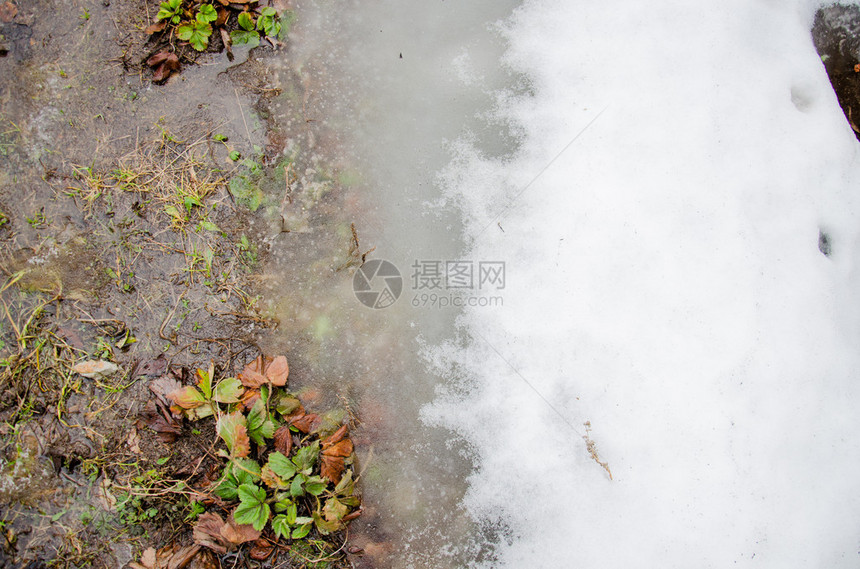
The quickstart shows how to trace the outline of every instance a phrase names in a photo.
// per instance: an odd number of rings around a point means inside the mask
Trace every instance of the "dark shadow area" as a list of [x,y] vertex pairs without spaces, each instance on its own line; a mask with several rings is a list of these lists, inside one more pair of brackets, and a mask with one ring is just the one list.
[[860,85],[860,6],[851,6],[835,5],[823,8],[817,12],[812,30],[813,42],[823,62],[842,109],[852,129],[860,141]]

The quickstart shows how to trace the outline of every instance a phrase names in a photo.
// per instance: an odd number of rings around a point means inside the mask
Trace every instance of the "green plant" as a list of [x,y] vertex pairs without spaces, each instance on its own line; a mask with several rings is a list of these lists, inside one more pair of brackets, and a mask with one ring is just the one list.
[[181,21],[182,13],[182,0],[168,0],[165,2],[161,3],[159,11],[156,16],[156,21],[165,20],[169,20],[172,24],[177,24]]
[[[261,356],[249,365],[236,377],[226,377],[214,382],[214,365],[196,371],[196,384],[179,388],[167,395],[193,421],[216,415],[216,433],[226,447],[217,453],[227,461],[213,493],[223,500],[236,503],[232,510],[235,523],[251,526],[258,533],[268,525],[278,538],[303,539],[314,529],[324,536],[340,530],[357,514],[354,510],[360,506],[360,499],[356,494],[351,466],[353,449],[346,425],[339,426],[305,411],[297,397],[287,391],[285,386],[289,370],[285,356],[265,359]],[[197,529],[217,537],[213,530],[204,528],[211,520]],[[293,444],[293,435],[301,437],[297,444]]]
[[256,29],[269,37],[276,38],[280,35],[281,29],[281,23],[276,10],[271,7],[264,7],[261,11],[256,24]]
[[176,34],[178,38],[184,41],[188,41],[193,48],[198,51],[204,51],[208,46],[209,38],[212,34],[212,27],[209,23],[200,20],[200,15],[198,12],[198,18],[193,21],[182,23],[176,29]]
[[[230,36],[234,44],[246,44],[252,47],[259,45],[260,39],[259,34],[256,30],[254,19],[249,12],[241,12],[238,16],[238,23],[240,28],[231,32]],[[238,158],[232,158],[231,152],[231,159],[238,160]]]

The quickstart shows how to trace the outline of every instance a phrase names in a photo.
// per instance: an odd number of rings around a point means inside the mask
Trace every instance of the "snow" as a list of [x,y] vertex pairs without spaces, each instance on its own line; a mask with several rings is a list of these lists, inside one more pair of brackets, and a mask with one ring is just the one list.
[[[469,441],[477,461],[464,504],[476,519],[505,529],[493,567],[855,567],[860,545],[860,412],[860,300],[857,142],[840,109],[809,34],[817,3],[800,1],[728,0],[717,3],[527,1],[503,27],[509,46],[503,63],[528,77],[531,89],[526,97],[499,93],[497,116],[516,125],[521,143],[514,157],[488,159],[464,139],[443,176],[447,196],[462,206],[470,259],[507,262],[504,307],[463,309],[459,332],[470,341],[429,347],[427,358],[446,373],[448,385],[422,414],[426,422],[451,428]],[[613,478],[590,456],[584,439],[587,420],[599,459],[608,463]],[[463,74],[468,57],[452,55],[453,72]],[[818,249],[821,231],[833,247],[828,257]]]

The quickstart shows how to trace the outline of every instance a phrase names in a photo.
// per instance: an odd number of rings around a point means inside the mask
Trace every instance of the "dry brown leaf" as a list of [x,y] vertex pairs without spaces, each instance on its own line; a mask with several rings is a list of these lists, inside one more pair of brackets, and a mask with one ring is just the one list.
[[310,413],[311,414],[306,414],[291,421],[291,425],[295,427],[301,432],[306,434],[312,431],[321,421],[320,417],[316,414]]
[[280,452],[285,456],[289,456],[292,446],[292,440],[291,431],[288,426],[280,426],[274,433],[273,437],[275,449]]
[[249,556],[256,561],[265,561],[271,554],[273,550],[273,545],[268,540],[260,538],[256,540],[249,552]]
[[182,388],[180,382],[170,374],[168,374],[150,382],[149,387],[152,392],[159,396],[165,401],[167,401],[167,394],[180,388]]
[[220,564],[214,552],[207,549],[201,549],[198,553],[192,560],[187,569],[220,569]]
[[167,20],[163,20],[153,24],[144,29],[144,33],[149,34],[154,34],[160,32],[164,30],[167,24]]
[[329,480],[335,484],[339,483],[342,477],[345,466],[345,459],[342,457],[322,454],[320,458],[321,462],[321,476]]
[[238,378],[243,385],[250,388],[258,388],[268,382],[267,378],[262,374],[253,370],[250,370],[246,368],[246,369],[239,373]]
[[[217,8],[217,19],[212,24],[213,27],[220,27],[224,25],[229,17],[230,13],[229,9],[223,8]],[[229,39],[229,33],[222,29],[222,40],[225,33]]]
[[347,457],[351,455],[354,449],[351,440],[347,438],[330,447],[322,452],[323,455],[330,456]]
[[220,531],[222,536],[232,544],[237,545],[258,539],[262,533],[254,529],[252,525],[248,524],[239,524],[235,522],[232,512],[226,522],[222,527]]
[[282,386],[286,385],[289,372],[289,368],[287,360],[285,356],[281,355],[274,358],[265,370],[265,374],[268,380],[275,386]]
[[208,548],[220,554],[227,553],[227,543],[221,534],[221,529],[225,524],[223,520],[217,513],[211,512],[206,512],[199,517],[196,525],[194,526],[192,535],[195,543]]
[[184,547],[176,551],[169,559],[167,565],[167,569],[184,569],[198,553],[201,547],[199,544],[192,544]]
[[347,436],[348,432],[348,425],[343,425],[336,431],[331,435],[327,437],[321,441],[321,448],[324,450],[342,441]]

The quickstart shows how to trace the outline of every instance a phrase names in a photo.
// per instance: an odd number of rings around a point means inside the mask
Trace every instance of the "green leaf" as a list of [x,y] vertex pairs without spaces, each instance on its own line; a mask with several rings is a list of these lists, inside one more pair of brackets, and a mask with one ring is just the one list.
[[[234,150],[230,152],[229,157],[232,161],[236,161],[240,159],[241,155],[238,151]],[[236,43],[235,40],[234,43]]]
[[341,521],[344,516],[348,514],[349,508],[338,500],[339,499],[333,497],[326,500],[325,505],[323,508],[323,512],[324,518],[328,521]]
[[195,17],[198,22],[205,23],[207,24],[215,21],[218,17],[217,11],[215,9],[211,4],[204,4],[200,6],[200,7]]
[[220,228],[214,223],[207,220],[199,222],[200,227],[205,230],[217,233],[221,232]]
[[294,477],[290,486],[290,494],[294,497],[299,497],[304,495],[303,480],[303,475],[298,475]]
[[327,480],[321,478],[317,476],[309,476],[304,483],[304,487],[307,492],[315,496],[318,496],[324,492],[327,485]]
[[205,403],[205,399],[202,393],[193,386],[186,386],[168,393],[167,395],[175,404],[184,409],[192,409],[200,406]]
[[224,378],[216,384],[213,394],[213,398],[220,403],[235,403],[239,401],[239,398],[244,391],[244,387],[242,386],[240,381],[236,378],[230,377],[232,378]]
[[204,51],[208,46],[208,42],[212,32],[212,28],[210,24],[197,21],[192,21],[179,25],[176,29],[176,34],[178,38],[184,41],[188,41],[195,50],[200,51]]
[[212,379],[212,375],[214,375],[214,365],[210,365],[210,370],[197,369],[196,374],[198,378],[197,384],[206,399],[212,399],[212,389],[211,385]]
[[276,537],[278,538],[285,537],[290,537],[291,531],[290,524],[289,524],[285,515],[276,515],[272,520],[271,525]]
[[284,394],[278,398],[275,404],[275,409],[284,417],[288,416],[297,410],[301,405],[299,399],[290,394]]
[[274,510],[279,513],[282,513],[290,509],[290,507],[295,508],[295,504],[290,497],[288,493],[280,492],[275,495],[276,502],[274,504]]
[[[239,29],[230,32],[231,39],[234,45],[241,45],[245,44],[252,48],[258,46],[260,42],[260,37],[258,32],[254,31],[248,31]],[[232,157],[233,153],[231,153],[231,157],[234,161],[239,159],[239,153],[234,151],[237,156],[236,159]]]
[[319,454],[319,441],[316,441],[312,444],[301,448],[292,459],[298,470],[306,475],[310,474],[317,459]]
[[339,520],[330,521],[326,520],[316,512],[313,512],[313,518],[314,524],[319,532],[324,535],[326,535],[339,530],[344,526]]
[[271,512],[268,504],[265,503],[266,497],[266,491],[253,484],[241,484],[238,488],[238,495],[240,503],[234,512],[234,518],[237,523],[244,524],[251,524],[255,530],[260,531],[264,528],[269,518]]
[[214,491],[216,495],[226,500],[235,500],[238,496],[237,492],[239,483],[232,472],[232,464],[228,464],[223,471],[221,481]]
[[273,452],[269,457],[268,465],[272,470],[274,472],[285,481],[293,477],[297,471],[296,467],[286,456],[279,452]]
[[294,539],[301,539],[307,536],[311,529],[313,520],[310,522],[301,524],[292,531],[291,538]]
[[180,220],[184,218],[177,208],[171,205],[166,205],[164,208],[165,213],[166,213],[176,220]]
[[267,418],[266,404],[262,396],[256,400],[256,401],[247,415],[247,424],[249,430],[255,430],[259,428]]
[[241,12],[238,16],[238,22],[241,28],[247,31],[253,31],[255,28],[255,24],[253,19],[249,12]]
[[228,141],[228,137],[226,135],[220,134],[215,134],[212,139],[218,142],[224,142]]
[[261,476],[261,469],[258,463],[251,459],[234,459],[233,464],[232,473],[237,481],[237,485],[242,484],[249,484],[257,482]]

